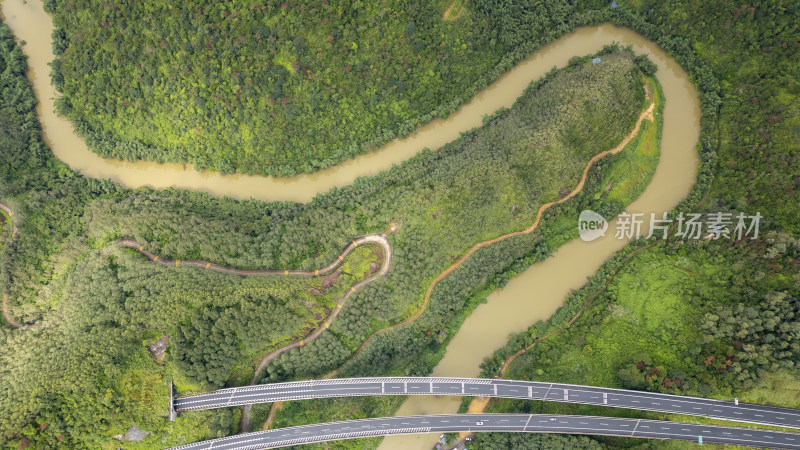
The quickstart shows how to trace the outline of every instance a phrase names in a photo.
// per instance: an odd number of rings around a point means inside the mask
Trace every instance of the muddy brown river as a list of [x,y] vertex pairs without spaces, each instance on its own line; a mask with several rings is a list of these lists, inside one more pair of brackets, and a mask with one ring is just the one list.
[[[664,122],[660,160],[652,180],[642,195],[626,209],[630,213],[658,213],[670,210],[685,198],[694,183],[700,162],[697,150],[700,112],[697,91],[682,68],[652,42],[629,30],[608,25],[583,29],[564,36],[521,63],[491,86],[496,90],[500,86],[507,90],[505,82],[523,85],[553,66],[564,66],[572,56],[593,53],[612,41],[633,45],[636,54],[647,54],[659,67],[657,75],[665,94]],[[480,362],[506,343],[509,335],[522,331],[538,320],[546,320],[561,306],[569,292],[582,286],[613,253],[621,249],[629,241],[615,239],[616,222],[612,221],[605,236],[591,242],[576,239],[559,248],[550,258],[534,265],[513,279],[502,289],[495,292],[469,316],[447,347],[445,355],[433,372],[433,376],[478,376]],[[396,415],[457,413],[461,402],[461,397],[433,397],[419,396],[406,399]],[[385,438],[378,450],[430,450],[435,444],[439,435],[410,435]]]
[[[660,67],[657,75],[665,94],[664,125],[660,161],[652,181],[640,198],[629,206],[628,212],[667,212],[687,195],[695,180],[699,159],[697,152],[700,114],[697,91],[681,68],[652,42],[629,30],[608,25],[580,29],[560,38],[518,64],[446,119],[436,119],[405,139],[397,139],[376,151],[314,174],[283,178],[220,174],[196,171],[190,165],[131,162],[103,159],[88,150],[82,138],[75,134],[70,122],[54,114],[53,100],[58,94],[50,84],[47,63],[53,59],[50,40],[52,22],[42,8],[40,0],[2,0],[2,17],[19,40],[27,41],[23,49],[27,56],[45,141],[57,157],[86,176],[111,179],[127,187],[150,186],[157,188],[171,187],[191,189],[243,199],[307,201],[332,187],[348,185],[357,177],[375,174],[407,159],[426,147],[433,150],[458,137],[459,133],[481,125],[482,117],[502,107],[510,107],[530,82],[539,78],[554,66],[563,67],[572,56],[589,54],[614,41],[634,47],[635,52],[647,54]],[[614,253],[628,242],[614,238],[614,222],[605,237],[587,243],[577,239],[561,247],[549,258],[511,280],[506,287],[490,295],[487,302],[475,310],[449,344],[445,355],[432,373],[438,376],[477,376],[481,360],[506,343],[509,334],[521,331],[538,320],[547,319],[563,302],[570,290],[578,288]],[[402,406],[397,415],[457,412],[461,398],[410,397]],[[383,450],[430,449],[435,443],[437,435],[387,437],[379,447]]]

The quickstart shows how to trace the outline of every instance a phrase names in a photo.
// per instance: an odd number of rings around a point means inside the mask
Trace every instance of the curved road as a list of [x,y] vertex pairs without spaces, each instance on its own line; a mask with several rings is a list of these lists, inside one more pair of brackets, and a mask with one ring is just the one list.
[[800,434],[744,428],[639,419],[585,416],[522,414],[453,414],[447,415],[409,416],[376,418],[326,423],[276,429],[237,435],[175,447],[174,450],[205,449],[267,449],[338,440],[404,434],[460,432],[514,432],[598,435],[656,439],[669,439],[695,442],[712,443],[775,448],[800,449]]
[[335,270],[343,261],[346,256],[358,247],[367,244],[377,244],[383,248],[384,254],[380,270],[369,277],[353,285],[337,303],[336,307],[322,325],[308,336],[277,349],[263,358],[254,374],[253,383],[266,365],[272,360],[284,353],[294,348],[301,347],[317,338],[331,325],[333,320],[338,314],[346,300],[363,286],[372,282],[388,273],[392,256],[392,249],[385,234],[371,234],[357,238],[345,246],[342,252],[337,259],[324,268],[313,271],[265,269],[236,269],[201,260],[175,260],[163,259],[147,250],[134,239],[124,238],[117,241],[120,246],[135,249],[147,257],[150,261],[164,265],[177,267],[181,265],[210,270],[222,273],[243,276],[279,276],[312,277],[325,275]]
[[[280,276],[309,277],[322,276],[332,272],[343,262],[345,257],[358,247],[367,244],[376,244],[382,246],[384,253],[380,270],[369,277],[353,285],[338,302],[336,307],[322,325],[308,336],[277,349],[263,358],[255,373],[253,383],[260,372],[270,361],[293,348],[300,347],[315,339],[330,327],[333,320],[338,314],[346,300],[363,286],[387,274],[389,270],[392,256],[392,249],[385,234],[371,234],[359,237],[346,245],[339,256],[326,267],[312,271],[266,269],[236,269],[201,260],[175,260],[163,259],[147,250],[134,239],[126,238],[119,239],[116,243],[122,247],[135,249],[145,256],[151,261],[159,264],[176,267],[182,265],[228,274],[243,276]],[[7,295],[2,293],[2,314],[7,323],[16,329],[24,326],[15,321],[8,312],[7,305],[8,300]],[[13,210],[6,204],[0,201],[0,210],[8,214],[9,218],[13,216]],[[15,236],[17,231],[12,222],[11,237]]]
[[[623,150],[628,143],[638,134],[643,120],[654,121],[655,102],[651,101],[649,105],[639,116],[632,131],[615,147],[601,152],[593,156],[586,164],[576,187],[569,193],[558,200],[549,202],[542,205],[538,209],[535,221],[526,229],[505,234],[473,245],[461,258],[438,275],[428,286],[421,307],[414,315],[399,323],[384,328],[375,332],[365,339],[356,351],[343,365],[357,358],[374,338],[390,330],[402,327],[414,321],[424,313],[429,303],[435,287],[450,274],[466,262],[474,252],[482,248],[515,236],[530,234],[536,230],[545,212],[551,207],[566,202],[578,194],[583,188],[590,170],[595,163],[608,155],[616,154]],[[327,378],[335,376],[337,369],[325,376]]]
[[[11,208],[6,204],[2,202],[0,202],[0,210],[1,210],[7,214],[9,218],[13,217],[13,212]],[[15,235],[18,231],[16,227],[14,226],[13,221],[10,221],[11,229],[11,237],[14,237]]]
[[[255,383],[261,373],[268,363],[286,352],[304,345],[316,339],[331,326],[333,320],[338,315],[344,304],[354,293],[364,286],[387,274],[389,270],[392,257],[392,249],[385,234],[371,234],[359,237],[346,245],[337,259],[325,267],[313,271],[265,269],[236,269],[201,260],[174,260],[164,259],[144,249],[142,245],[133,239],[125,238],[116,241],[119,246],[135,249],[144,255],[152,262],[164,265],[177,267],[182,265],[229,274],[243,276],[260,276],[311,277],[322,276],[334,271],[343,262],[345,257],[358,247],[367,244],[377,244],[383,248],[383,260],[380,270],[363,280],[350,287],[338,301],[336,306],[320,327],[307,336],[283,346],[264,356],[255,371],[250,385]],[[250,405],[245,404],[240,423],[240,428],[243,432],[249,425],[249,419]],[[394,231],[392,226],[388,232]]]
[[364,378],[317,380],[269,384],[223,389],[209,393],[186,396],[175,399],[175,411],[186,411],[219,408],[249,404],[308,399],[359,396],[402,395],[437,395],[490,397],[548,401],[602,406],[696,416],[762,425],[776,426],[800,429],[800,410],[796,409],[685,396],[601,387],[542,382],[495,379],[463,378],[392,377]]
[[391,247],[384,234],[371,234],[357,238],[345,246],[338,258],[324,268],[313,271],[269,269],[236,269],[201,260],[176,260],[162,259],[158,256],[144,249],[142,245],[130,238],[122,238],[116,242],[122,247],[134,248],[144,255],[151,261],[164,265],[173,266],[184,265],[229,274],[244,276],[256,276],[260,275],[275,276],[292,276],[311,277],[325,275],[331,272],[340,265],[346,256],[358,247],[365,244],[374,243],[382,246],[385,252],[385,259],[386,263],[377,274],[384,275],[388,272],[389,266],[388,262],[391,258]]

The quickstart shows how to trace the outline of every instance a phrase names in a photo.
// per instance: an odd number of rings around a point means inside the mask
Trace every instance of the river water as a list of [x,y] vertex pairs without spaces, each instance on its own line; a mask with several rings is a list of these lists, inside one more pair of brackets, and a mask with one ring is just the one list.
[[[395,140],[378,150],[314,174],[283,178],[220,174],[195,171],[190,165],[131,162],[103,159],[88,150],[83,140],[75,134],[70,122],[55,115],[52,101],[58,94],[50,84],[47,63],[53,59],[50,40],[52,22],[42,8],[40,0],[2,0],[2,17],[19,39],[27,41],[23,49],[28,58],[29,74],[39,104],[38,108],[44,139],[57,157],[89,177],[109,178],[127,187],[141,186],[186,188],[243,199],[307,201],[332,187],[348,185],[357,177],[375,174],[407,159],[426,147],[434,150],[457,137],[462,132],[481,125],[482,117],[501,107],[510,107],[530,82],[539,78],[554,66],[563,67],[572,56],[589,54],[614,41],[633,46],[636,53],[648,55],[660,67],[657,75],[666,96],[661,157],[652,181],[640,198],[629,206],[628,212],[660,212],[670,210],[686,196],[694,182],[699,161],[697,150],[700,113],[697,92],[682,69],[653,43],[627,29],[606,25],[581,29],[560,38],[518,64],[446,119],[436,119],[408,138]],[[546,260],[533,266],[513,279],[502,289],[490,295],[487,303],[476,308],[449,344],[444,357],[432,373],[438,376],[478,376],[480,362],[507,341],[508,335],[523,330],[536,321],[549,318],[563,302],[570,290],[578,288],[614,253],[628,243],[609,234],[589,243],[577,240],[567,243]],[[460,398],[410,397],[398,411],[397,415],[444,413],[455,413],[460,405]],[[383,450],[431,449],[437,436],[418,435],[387,438],[379,447]],[[613,221],[608,230],[615,230]]]
[[[448,345],[445,355],[433,371],[433,376],[478,376],[481,361],[507,342],[509,334],[522,331],[538,320],[546,320],[562,305],[569,292],[582,286],[613,253],[623,248],[628,241],[615,238],[616,221],[612,221],[605,236],[589,243],[576,239],[559,248],[550,258],[534,265],[513,279],[502,289],[495,292],[469,316]],[[581,29],[559,39],[518,65],[506,76],[500,78],[495,85],[504,85],[508,79],[524,85],[528,73],[539,74],[554,65],[563,66],[571,56],[589,54],[614,41],[633,45],[637,54],[647,54],[659,67],[657,75],[665,94],[664,123],[660,161],[652,180],[643,194],[626,209],[629,213],[643,212],[647,218],[650,212],[658,213],[670,210],[685,198],[695,181],[700,162],[697,150],[700,111],[697,91],[684,71],[652,42],[629,30],[608,25]],[[461,397],[418,397],[406,399],[396,415],[457,413],[461,402]],[[378,450],[395,450],[432,449],[439,435],[388,436]]]

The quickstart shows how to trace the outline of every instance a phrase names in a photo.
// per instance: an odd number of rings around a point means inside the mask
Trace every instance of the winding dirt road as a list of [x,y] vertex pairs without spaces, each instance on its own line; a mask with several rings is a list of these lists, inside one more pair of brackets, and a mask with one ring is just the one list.
[[[538,210],[536,219],[532,225],[525,230],[508,233],[489,240],[478,243],[471,247],[465,255],[435,278],[426,291],[422,306],[417,313],[402,322],[377,331],[368,337],[354,354],[345,364],[356,358],[376,336],[396,328],[409,324],[421,316],[427,308],[433,290],[439,282],[459,267],[474,253],[481,248],[515,236],[526,235],[536,230],[544,213],[551,207],[565,202],[572,198],[582,190],[591,167],[599,160],[608,155],[618,153],[638,134],[642,121],[646,119],[653,121],[655,104],[651,102],[649,106],[639,117],[632,131],[615,147],[597,154],[589,161],[585,167],[578,185],[567,195],[561,199],[544,204]],[[339,370],[335,370],[322,378],[333,378]]]
[[[351,286],[338,302],[336,307],[322,325],[312,333],[299,340],[286,345],[272,352],[263,358],[256,371],[252,382],[253,384],[263,369],[269,362],[287,351],[297,347],[301,347],[319,337],[325,330],[329,328],[333,320],[338,314],[346,300],[361,288],[388,273],[392,256],[392,249],[385,234],[371,234],[356,238],[344,247],[341,254],[332,262],[323,268],[312,271],[268,269],[239,269],[201,260],[172,260],[163,258],[148,251],[136,240],[128,238],[119,239],[116,243],[119,247],[135,249],[146,257],[152,262],[163,265],[177,267],[183,265],[228,274],[242,276],[316,277],[325,275],[334,271],[352,251],[363,245],[380,245],[383,249],[383,259],[380,270],[369,277]],[[8,312],[8,295],[3,291],[2,298],[2,313],[5,320],[9,325],[15,328],[23,328],[23,325],[15,321]],[[9,218],[13,216],[13,212],[7,204],[0,202],[0,209],[8,214]],[[17,230],[12,224],[11,238],[15,236]]]
[[[9,326],[17,329],[22,328],[22,324],[14,320],[9,314],[7,305],[8,299],[7,295],[4,291],[2,294],[2,314],[4,319]],[[10,233],[10,238],[12,238],[16,235],[17,231],[12,219],[13,215],[13,210],[6,204],[0,201],[0,209],[7,214],[11,232]]]
[[325,267],[314,271],[267,269],[237,269],[201,260],[174,260],[164,259],[144,249],[142,245],[135,240],[128,238],[124,238],[117,241],[118,246],[135,249],[148,258],[152,262],[167,266],[177,267],[181,265],[204,269],[222,273],[243,276],[315,277],[325,275],[334,271],[352,251],[362,245],[375,244],[380,245],[383,249],[383,259],[380,270],[369,277],[351,286],[337,303],[336,307],[322,325],[309,335],[275,350],[263,358],[256,370],[251,384],[255,383],[261,373],[268,363],[282,354],[294,348],[301,347],[317,338],[327,329],[331,326],[333,320],[339,313],[346,300],[361,288],[388,273],[392,256],[392,249],[385,234],[372,234],[359,237],[346,245],[338,258]]
[[[263,357],[255,372],[250,384],[255,384],[267,364],[281,355],[295,348],[301,347],[317,339],[323,332],[329,328],[347,300],[355,293],[364,286],[387,274],[389,270],[392,256],[392,249],[385,234],[372,234],[357,238],[345,246],[341,254],[331,263],[324,268],[313,271],[265,269],[236,269],[201,260],[173,260],[163,259],[147,250],[135,240],[126,238],[116,242],[119,246],[135,249],[144,255],[152,262],[164,265],[177,267],[182,265],[234,275],[245,276],[318,277],[332,272],[343,263],[345,257],[358,247],[363,245],[376,244],[383,248],[383,259],[380,270],[369,277],[351,286],[337,303],[335,308],[319,328],[303,338],[283,346]],[[240,425],[240,431],[245,432],[249,426],[249,416],[251,405],[246,405],[243,409]]]
[[[371,234],[359,237],[347,244],[337,258],[327,266],[313,271],[268,269],[237,269],[202,260],[172,260],[163,258],[148,251],[136,240],[128,238],[119,239],[116,243],[119,247],[135,249],[154,263],[169,266],[177,267],[182,265],[226,274],[242,276],[306,277],[314,277],[323,276],[332,272],[341,265],[346,257],[357,248],[363,245],[380,245],[383,250],[383,259],[379,270],[367,278],[351,286],[337,302],[336,306],[320,327],[307,336],[283,346],[271,352],[262,359],[255,372],[250,384],[254,384],[268,363],[286,352],[312,342],[331,326],[333,320],[338,315],[346,301],[355,293],[364,286],[384,276],[388,273],[392,256],[392,249],[385,234]],[[2,298],[2,315],[7,324],[17,329],[28,327],[14,320],[8,312],[8,295],[3,291]],[[249,415],[250,405],[244,408],[240,427],[245,430],[249,424]],[[0,202],[0,209],[8,214],[9,218],[13,216],[13,211],[7,204]],[[11,238],[16,234],[16,229],[11,222]]]

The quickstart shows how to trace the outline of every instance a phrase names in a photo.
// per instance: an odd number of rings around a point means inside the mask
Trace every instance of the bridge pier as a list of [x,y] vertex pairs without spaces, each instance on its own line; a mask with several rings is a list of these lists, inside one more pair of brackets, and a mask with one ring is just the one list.
[[175,395],[174,384],[172,378],[170,378],[170,382],[169,393],[170,393],[169,404],[168,420],[171,422],[175,421],[178,415],[174,408],[174,403]]

